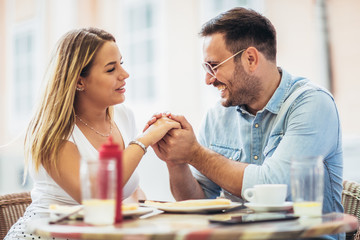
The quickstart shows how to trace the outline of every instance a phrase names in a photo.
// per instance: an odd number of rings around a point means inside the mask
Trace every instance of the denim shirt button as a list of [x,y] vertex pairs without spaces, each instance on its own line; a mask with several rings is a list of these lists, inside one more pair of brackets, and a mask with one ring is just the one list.
[[256,156],[255,154],[254,159],[257,160],[258,158],[257,154]]
[[256,127],[254,128],[258,128],[260,126],[256,123],[254,126]]

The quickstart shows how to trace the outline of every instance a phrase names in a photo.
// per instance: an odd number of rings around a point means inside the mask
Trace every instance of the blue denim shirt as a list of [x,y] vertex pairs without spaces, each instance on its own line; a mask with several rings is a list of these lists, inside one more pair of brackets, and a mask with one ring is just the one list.
[[[199,142],[204,146],[232,160],[251,164],[245,168],[242,191],[257,184],[284,183],[289,185],[287,201],[291,201],[290,180],[290,164],[292,156],[315,156],[320,155],[324,156],[324,176],[325,180],[324,189],[323,213],[336,212],[344,212],[341,203],[343,160],[341,137],[341,130],[338,112],[332,95],[326,90],[312,83],[307,79],[299,77],[294,77],[282,70],[282,77],[279,86],[265,107],[254,116],[247,111],[243,106],[229,107],[224,107],[219,103],[208,111],[200,129]],[[223,191],[226,197],[234,200],[238,197],[232,195],[207,178],[198,171],[192,167],[193,174],[200,184],[208,198],[216,198]],[[280,108],[288,97],[297,89],[304,84],[311,86],[295,99],[285,113],[277,118]]]

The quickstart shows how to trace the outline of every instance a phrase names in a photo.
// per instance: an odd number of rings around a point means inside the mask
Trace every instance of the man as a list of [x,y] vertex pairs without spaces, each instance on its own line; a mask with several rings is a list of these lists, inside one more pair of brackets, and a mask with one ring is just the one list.
[[[290,185],[290,165],[292,157],[301,157],[322,155],[324,159],[325,177],[323,212],[342,212],[341,198],[342,186],[342,151],[340,122],[334,99],[328,91],[311,83],[308,79],[292,76],[276,65],[276,31],[269,20],[254,11],[243,8],[236,8],[219,15],[205,24],[200,33],[204,40],[203,50],[207,84],[218,88],[221,94],[221,102],[209,110],[201,127],[198,142],[190,125],[184,117],[174,115],[170,116],[181,123],[182,129],[171,130],[154,148],[157,155],[167,163],[170,179],[172,193],[177,200],[201,198],[215,198],[223,192],[226,197],[238,201],[246,189],[256,184],[283,183]],[[287,200],[291,200],[290,190]]]

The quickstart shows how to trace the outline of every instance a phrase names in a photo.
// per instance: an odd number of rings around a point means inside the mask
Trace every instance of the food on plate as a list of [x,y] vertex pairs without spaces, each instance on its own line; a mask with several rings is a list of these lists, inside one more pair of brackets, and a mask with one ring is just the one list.
[[127,204],[122,204],[122,211],[130,211],[137,210],[139,206],[138,204],[134,203],[125,203]]
[[[63,205],[53,204],[49,206],[49,210],[52,212],[66,214],[73,212],[83,207],[81,206],[83,205],[76,205],[72,206],[68,205]],[[112,200],[99,200],[95,199],[97,200],[87,200],[83,201],[83,204],[88,206],[109,205],[114,205],[116,201]],[[137,210],[140,206],[136,203],[125,203],[127,204],[122,204],[122,211],[130,211]]]
[[148,200],[145,201],[145,205],[147,205],[157,207],[202,207],[209,206],[226,205],[230,205],[231,201],[228,199],[191,199],[193,200],[188,200],[173,202],[159,202]]
[[68,214],[75,211],[83,207],[80,205],[65,205],[51,204],[50,206],[49,204],[49,209],[52,213],[53,212],[64,214]]

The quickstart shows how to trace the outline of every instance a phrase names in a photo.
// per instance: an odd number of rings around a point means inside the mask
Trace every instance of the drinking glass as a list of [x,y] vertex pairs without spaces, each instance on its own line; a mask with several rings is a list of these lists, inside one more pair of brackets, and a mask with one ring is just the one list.
[[315,156],[313,157],[296,157],[292,158],[291,165],[291,189],[293,204],[294,214],[301,216],[322,216],[322,209],[324,186],[324,177],[323,156]]
[[80,173],[82,193],[82,203],[84,207],[84,222],[87,223],[97,225],[105,225],[114,223],[115,215],[116,182],[116,170],[115,161],[100,161],[96,159],[87,159],[83,158],[81,161]]

